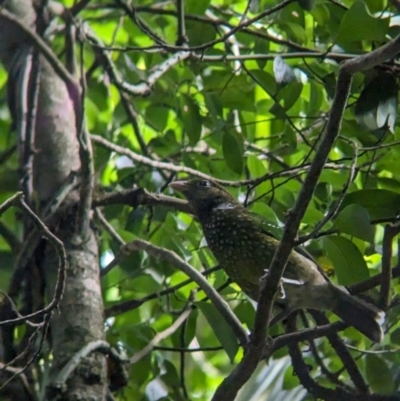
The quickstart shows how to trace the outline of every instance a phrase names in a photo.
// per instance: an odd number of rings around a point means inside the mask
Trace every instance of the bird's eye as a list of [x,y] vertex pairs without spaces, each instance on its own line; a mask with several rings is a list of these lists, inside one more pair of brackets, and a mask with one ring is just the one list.
[[201,180],[199,183],[199,186],[207,187],[211,185],[209,181],[205,180]]

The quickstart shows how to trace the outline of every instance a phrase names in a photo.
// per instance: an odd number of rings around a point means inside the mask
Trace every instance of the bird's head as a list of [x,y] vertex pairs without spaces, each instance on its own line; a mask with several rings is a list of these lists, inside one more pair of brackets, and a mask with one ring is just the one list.
[[232,195],[227,190],[217,183],[211,180],[201,179],[191,179],[193,180],[181,181],[175,181],[169,184],[169,186],[183,194],[189,201],[195,213],[200,219],[207,216],[214,208],[235,207],[240,205]]

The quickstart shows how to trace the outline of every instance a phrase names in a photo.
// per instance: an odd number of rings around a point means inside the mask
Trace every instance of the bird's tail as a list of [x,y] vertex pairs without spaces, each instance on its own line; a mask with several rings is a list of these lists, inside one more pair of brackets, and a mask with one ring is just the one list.
[[384,322],[385,314],[382,310],[364,301],[349,294],[340,288],[334,287],[336,294],[336,306],[331,310],[336,314],[346,323],[354,327],[371,340],[375,342],[380,342],[382,339],[384,334],[381,326]]

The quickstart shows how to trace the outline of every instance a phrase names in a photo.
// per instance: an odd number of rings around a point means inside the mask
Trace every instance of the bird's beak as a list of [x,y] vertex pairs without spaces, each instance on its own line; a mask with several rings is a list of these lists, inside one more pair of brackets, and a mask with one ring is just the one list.
[[175,181],[170,183],[169,186],[175,190],[182,192],[188,189],[188,181],[180,180],[182,181]]

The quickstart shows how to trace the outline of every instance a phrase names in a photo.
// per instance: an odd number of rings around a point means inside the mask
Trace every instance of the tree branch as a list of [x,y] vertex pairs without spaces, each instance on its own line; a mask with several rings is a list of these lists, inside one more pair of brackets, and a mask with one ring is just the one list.
[[[327,335],[328,340],[334,349],[341,360],[350,377],[359,393],[366,394],[370,394],[370,390],[368,385],[365,381],[356,363],[352,357],[349,351],[344,344],[336,332]],[[324,325],[329,324],[329,321],[323,313],[316,311],[310,311],[317,325]]]
[[167,249],[161,248],[143,240],[138,239],[121,248],[121,249],[130,252],[134,250],[143,250],[154,257],[163,259],[167,261],[176,268],[187,274],[191,279],[197,283],[213,303],[231,328],[242,346],[246,346],[248,342],[247,334],[242,327],[241,323],[225,301],[218,293],[207,281],[204,276],[181,258],[175,253]]
[[[292,361],[294,372],[306,390],[316,398],[325,400],[326,401],[400,401],[400,396],[396,395],[385,395],[357,394],[351,393],[341,388],[337,387],[333,389],[321,386],[311,377],[309,366],[305,362],[298,344],[294,342],[288,344],[289,351]],[[287,330],[289,333],[297,330],[293,319],[289,316],[287,326]]]
[[194,214],[188,202],[184,200],[161,194],[156,194],[148,192],[147,189],[139,188],[138,188],[103,194],[94,198],[92,205],[93,207],[104,206],[119,204],[124,204],[135,208],[141,205],[155,206],[156,205],[168,207],[176,210],[191,214]]
[[0,205],[0,215],[11,206],[15,206],[19,207],[28,214],[37,228],[54,248],[58,257],[58,272],[56,284],[53,297],[50,303],[45,308],[30,314],[13,319],[5,320],[0,322],[0,326],[11,324],[17,324],[39,316],[47,315],[51,314],[58,305],[61,299],[63,294],[66,276],[67,258],[64,245],[46,226],[41,220],[29,207],[24,201],[22,193],[18,193]]
[[153,350],[152,349],[164,339],[168,337],[176,331],[184,322],[188,317],[192,309],[189,307],[172,323],[172,325],[163,331],[156,334],[152,340],[140,351],[134,355],[130,358],[129,363],[132,365],[136,363],[149,353]]
[[79,98],[80,88],[79,84],[75,78],[71,75],[51,49],[39,35],[21,21],[13,14],[2,7],[0,10],[0,20],[5,19],[15,24],[25,34],[26,34],[32,43],[46,59],[53,68],[54,70],[64,82],[70,92],[70,96],[74,99],[74,103]]
[[[159,298],[163,296],[171,294],[183,287],[192,283],[194,281],[190,278],[185,280],[180,283],[173,286],[157,292],[148,295],[142,298],[138,299],[132,299],[114,304],[105,310],[105,318],[115,316],[139,307],[144,303],[151,300]],[[202,276],[207,276],[221,269],[219,266],[215,266],[215,267],[207,269],[201,272]]]

